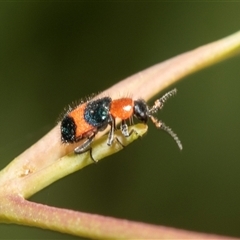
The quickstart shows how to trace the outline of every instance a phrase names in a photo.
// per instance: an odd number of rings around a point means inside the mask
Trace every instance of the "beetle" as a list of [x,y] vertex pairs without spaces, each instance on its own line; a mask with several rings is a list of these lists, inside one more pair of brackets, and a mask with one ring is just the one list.
[[172,96],[176,94],[177,90],[173,89],[165,94],[160,98],[156,100],[153,106],[149,107],[147,103],[142,99],[133,100],[133,99],[129,97],[114,99],[106,96],[98,99],[88,100],[73,108],[69,108],[69,109],[62,118],[60,126],[61,132],[61,139],[63,143],[76,143],[83,139],[87,139],[83,143],[75,148],[74,151],[77,155],[84,152],[89,148],[97,132],[105,130],[110,124],[110,130],[108,137],[107,143],[110,147],[114,139],[114,131],[116,128],[116,118],[122,119],[120,127],[122,133],[125,137],[129,136],[127,121],[135,117],[146,125],[149,118],[157,128],[162,129],[172,136],[181,151],[183,147],[180,140],[174,132],[160,120],[153,116],[157,111],[163,108],[165,102]]

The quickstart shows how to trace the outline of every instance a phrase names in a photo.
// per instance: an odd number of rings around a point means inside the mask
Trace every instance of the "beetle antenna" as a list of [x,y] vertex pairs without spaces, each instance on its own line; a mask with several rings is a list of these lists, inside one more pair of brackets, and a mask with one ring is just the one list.
[[162,129],[166,132],[174,139],[178,146],[181,151],[183,148],[182,144],[176,133],[174,133],[172,129],[164,124],[161,120],[159,120],[156,118],[152,116],[150,116],[150,117],[152,121],[155,125],[158,128]]
[[160,99],[157,99],[152,107],[149,111],[150,114],[156,113],[158,110],[163,108],[165,102],[171,97],[177,93],[177,89],[176,88],[172,90],[163,95]]
[[183,148],[182,144],[176,133],[175,134],[171,128],[167,126],[162,122],[161,126],[160,128],[167,132],[171,137],[172,135],[173,140],[174,139],[178,146],[181,151]]

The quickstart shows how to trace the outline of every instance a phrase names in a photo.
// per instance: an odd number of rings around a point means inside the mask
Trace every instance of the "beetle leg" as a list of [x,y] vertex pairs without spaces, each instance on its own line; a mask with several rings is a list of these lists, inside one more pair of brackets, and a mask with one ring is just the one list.
[[115,122],[114,118],[110,115],[109,123],[111,127],[109,133],[107,143],[107,145],[111,146],[114,138],[115,123]]
[[122,133],[125,137],[129,137],[128,125],[127,124],[125,120],[122,120],[120,128]]
[[76,154],[80,154],[87,151],[88,150],[89,150],[88,148],[92,142],[96,134],[94,132],[90,137],[86,138],[88,139],[82,143],[83,144],[79,146],[74,149],[74,151]]

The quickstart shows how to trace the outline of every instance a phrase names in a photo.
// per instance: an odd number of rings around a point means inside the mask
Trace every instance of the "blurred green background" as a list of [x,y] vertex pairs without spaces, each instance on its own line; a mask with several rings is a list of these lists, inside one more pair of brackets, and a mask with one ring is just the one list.
[[[240,3],[160,2],[91,2],[23,2],[0,3],[0,124],[1,131],[0,138],[1,168],[50,130],[55,125],[59,114],[66,105],[72,101],[103,90],[122,79],[150,66],[184,52],[234,33],[240,28]],[[239,122],[240,88],[240,58],[236,57],[204,70],[186,78],[174,87],[178,87],[178,95],[169,101],[163,111],[159,114],[160,118],[176,132],[185,147],[181,153],[171,138],[150,124],[147,136],[128,147],[123,151],[110,157],[96,165],[92,165],[53,184],[30,199],[34,201],[58,207],[185,229],[240,237],[240,148],[239,144],[240,126]],[[75,239],[75,237],[44,230],[21,226],[0,224],[0,238],[22,238]]]

